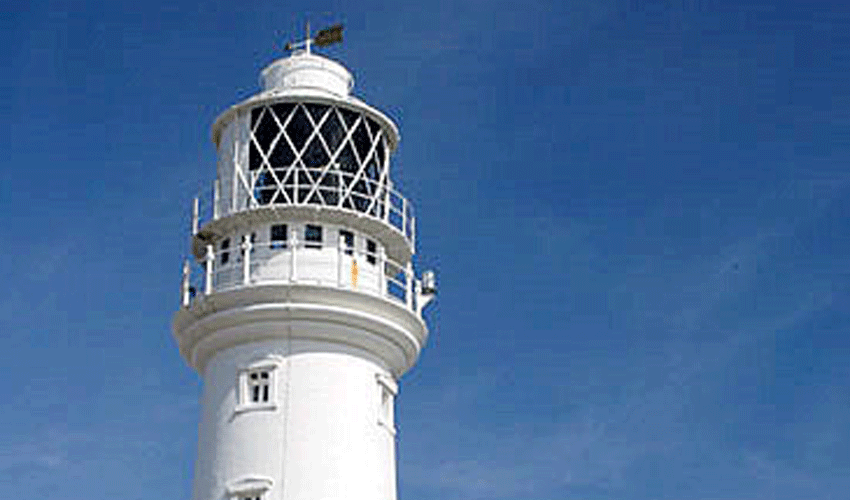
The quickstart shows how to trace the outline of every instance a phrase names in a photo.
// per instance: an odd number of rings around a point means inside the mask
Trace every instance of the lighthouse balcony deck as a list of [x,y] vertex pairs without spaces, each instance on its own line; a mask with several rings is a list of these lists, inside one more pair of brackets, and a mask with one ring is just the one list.
[[[413,204],[398,191],[382,183],[363,178],[350,178],[348,174],[339,172],[333,180],[335,185],[322,184],[329,179],[326,172],[323,181],[311,183],[298,182],[300,176],[293,175],[285,182],[279,183],[270,177],[255,184],[253,191],[236,197],[220,198],[218,181],[214,182],[209,194],[195,198],[192,210],[193,253],[200,259],[203,255],[206,242],[225,231],[228,226],[246,218],[254,220],[275,220],[309,218],[320,211],[330,220],[345,222],[379,236],[383,235],[388,254],[398,260],[406,261],[413,254],[416,242],[416,221]],[[310,178],[310,169],[306,169],[306,178]]]
[[185,261],[181,289],[181,305],[185,308],[191,307],[195,301],[212,294],[263,285],[304,285],[323,286],[359,292],[385,298],[419,315],[427,300],[428,290],[423,289],[422,281],[417,278],[411,264],[405,266],[387,257],[382,247],[375,253],[350,247],[344,240],[329,244],[291,239],[285,242],[255,243],[246,238],[237,248],[215,251],[211,244],[200,264],[192,264],[190,260]]

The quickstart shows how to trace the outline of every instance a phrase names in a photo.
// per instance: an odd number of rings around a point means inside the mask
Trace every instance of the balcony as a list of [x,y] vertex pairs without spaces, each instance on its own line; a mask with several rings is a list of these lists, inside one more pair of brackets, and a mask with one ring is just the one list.
[[[322,209],[346,220],[381,222],[374,227],[387,227],[381,232],[394,233],[393,239],[399,244],[387,243],[389,254],[406,261],[415,250],[416,222],[412,204],[399,192],[386,185],[366,178],[359,178],[343,172],[336,172],[332,178],[325,172],[321,182],[309,183],[298,182],[301,176],[290,175],[285,183],[278,182],[276,177],[255,175],[252,183],[254,187],[249,195],[246,189],[243,197],[221,197],[219,182],[215,182],[209,195],[195,198],[193,207],[192,234],[198,237],[194,244],[193,252],[199,259],[205,254],[206,232],[219,221],[240,214],[260,215],[265,212],[279,216],[288,211],[294,214]],[[306,169],[308,178],[311,170]]]
[[185,261],[181,286],[181,306],[189,309],[195,301],[211,294],[262,285],[308,285],[330,287],[368,294],[389,300],[419,315],[434,293],[433,278],[426,279],[425,284],[415,276],[411,263],[405,266],[389,258],[381,247],[378,252],[367,252],[352,248],[341,239],[333,245],[299,240],[294,230],[287,241],[256,244],[245,238],[238,247],[215,251],[212,245],[208,245],[200,265],[192,265],[190,261]]

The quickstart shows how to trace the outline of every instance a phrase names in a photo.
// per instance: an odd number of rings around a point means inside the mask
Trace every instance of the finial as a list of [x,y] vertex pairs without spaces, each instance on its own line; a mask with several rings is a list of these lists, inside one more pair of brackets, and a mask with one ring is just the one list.
[[303,47],[306,53],[310,55],[312,46],[324,47],[335,43],[342,42],[342,38],[343,24],[337,24],[325,29],[318,31],[315,37],[311,37],[311,34],[309,21],[307,21],[305,28],[305,39],[301,41],[286,43],[284,49],[290,51]]

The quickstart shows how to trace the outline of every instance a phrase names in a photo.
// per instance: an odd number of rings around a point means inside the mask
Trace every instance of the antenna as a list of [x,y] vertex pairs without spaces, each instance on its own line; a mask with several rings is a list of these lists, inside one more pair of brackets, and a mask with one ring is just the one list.
[[342,34],[343,28],[343,24],[337,24],[321,30],[316,33],[315,37],[311,37],[309,21],[305,25],[305,39],[301,41],[286,43],[284,49],[290,51],[303,47],[306,53],[310,54],[312,46],[323,47],[342,42],[343,38]]

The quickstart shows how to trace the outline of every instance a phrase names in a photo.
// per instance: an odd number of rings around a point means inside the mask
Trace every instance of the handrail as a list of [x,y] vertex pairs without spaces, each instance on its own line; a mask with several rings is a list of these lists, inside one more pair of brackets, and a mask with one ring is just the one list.
[[[240,206],[235,206],[232,193],[227,197],[222,196],[219,182],[215,180],[208,193],[199,196],[193,200],[192,235],[197,234],[198,230],[208,223],[229,215],[252,210],[266,206],[326,206],[380,220],[393,227],[403,235],[411,245],[415,245],[415,218],[412,203],[390,185],[346,172],[337,171],[332,174],[335,185],[318,185],[310,200],[303,200],[312,189],[312,184],[299,183],[298,175],[294,173],[289,177],[290,181],[279,184],[270,179],[268,186],[256,186],[253,190],[252,197]],[[269,198],[270,203],[260,204],[256,199]],[[348,196],[342,195],[348,188],[352,188]],[[260,173],[253,171],[250,176],[257,177]],[[321,169],[307,169],[309,173]],[[254,177],[253,184],[257,183]]]
[[410,263],[404,265],[387,257],[382,246],[378,252],[370,252],[348,246],[342,237],[334,244],[330,242],[299,241],[297,232],[293,229],[288,240],[254,243],[245,237],[241,242],[233,242],[229,248],[216,250],[210,245],[202,262],[202,273],[194,272],[188,260],[184,265],[181,292],[181,304],[189,308],[198,297],[220,292],[270,284],[311,284],[358,291],[391,300],[419,315],[425,302],[420,298],[422,287]]

